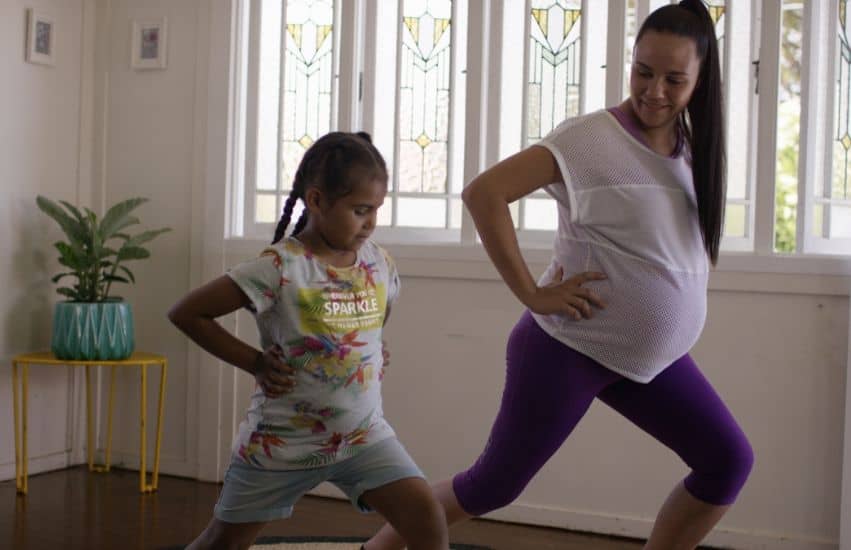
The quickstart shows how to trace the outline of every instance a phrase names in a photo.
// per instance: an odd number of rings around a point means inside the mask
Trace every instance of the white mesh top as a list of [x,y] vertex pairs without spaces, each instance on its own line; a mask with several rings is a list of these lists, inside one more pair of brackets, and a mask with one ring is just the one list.
[[575,320],[565,315],[532,315],[548,334],[629,379],[645,384],[693,347],[705,322],[708,261],[700,230],[691,170],[686,151],[675,157],[662,156],[634,138],[610,113],[605,110],[566,120],[536,145],[547,148],[555,157],[565,182],[550,184],[544,189],[557,200],[559,219],[552,262],[539,280],[539,285],[549,283],[559,265],[563,266],[565,279],[584,271],[605,272],[607,279],[585,283],[608,303],[590,319]]

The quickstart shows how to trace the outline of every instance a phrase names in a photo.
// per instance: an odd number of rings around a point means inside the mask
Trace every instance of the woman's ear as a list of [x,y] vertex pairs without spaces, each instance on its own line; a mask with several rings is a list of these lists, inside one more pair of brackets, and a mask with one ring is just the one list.
[[323,199],[321,191],[316,187],[309,187],[305,190],[304,201],[306,207],[311,214],[319,213],[321,210]]

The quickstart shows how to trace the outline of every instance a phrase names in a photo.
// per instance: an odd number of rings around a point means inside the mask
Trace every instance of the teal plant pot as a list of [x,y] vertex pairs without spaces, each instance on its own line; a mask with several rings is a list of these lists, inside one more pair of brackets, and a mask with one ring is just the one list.
[[121,301],[92,303],[62,302],[55,304],[51,350],[57,358],[69,360],[122,360],[130,356],[135,348],[132,310],[129,303]]

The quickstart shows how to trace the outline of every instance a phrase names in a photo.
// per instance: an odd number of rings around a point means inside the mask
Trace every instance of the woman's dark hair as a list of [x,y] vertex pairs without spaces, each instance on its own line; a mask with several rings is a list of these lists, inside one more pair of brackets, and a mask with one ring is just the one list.
[[725,133],[722,109],[722,87],[718,46],[713,22],[707,9],[701,0],[682,0],[679,4],[664,6],[651,13],[643,23],[636,37],[636,44],[645,32],[650,30],[690,38],[695,42],[698,57],[702,60],[698,82],[685,111],[681,115],[681,122],[690,145],[692,160],[692,171],[698,206],[699,219],[706,251],[713,265],[717,262],[723,224],[726,188],[725,183]]
[[[284,205],[282,215],[277,225],[272,244],[279,242],[284,236],[297,199],[304,200],[306,189],[317,186],[331,203],[350,193],[358,182],[378,180],[386,184],[388,177],[385,161],[382,156],[372,143],[370,134],[363,132],[352,133],[342,132],[331,132],[318,139],[305,153],[299,165],[294,178],[291,192]],[[302,231],[308,220],[308,211],[306,207],[290,234],[296,235]]]

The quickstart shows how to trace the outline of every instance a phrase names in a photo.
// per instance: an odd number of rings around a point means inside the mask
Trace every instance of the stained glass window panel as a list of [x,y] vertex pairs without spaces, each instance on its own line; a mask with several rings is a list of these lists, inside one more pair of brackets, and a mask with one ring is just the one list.
[[525,219],[524,221],[525,229],[536,230],[556,230],[558,219],[557,205],[553,199],[527,199],[525,203]]
[[739,204],[728,204],[725,209],[724,222],[724,235],[730,237],[744,237],[746,233],[746,220],[747,210],[745,205]]
[[851,238],[851,207],[834,205],[831,209],[831,223],[830,234],[832,238],[839,238],[846,239]]
[[715,25],[715,32],[718,43],[719,55],[719,60],[723,74],[724,66],[725,29],[726,19],[726,0],[704,0],[707,6],[710,15]]
[[[447,162],[449,146],[449,114],[451,98],[450,80],[451,68],[451,30],[452,0],[403,0],[401,26],[402,34],[399,97],[399,153],[398,166],[399,190],[403,192],[447,193]],[[403,219],[401,205],[398,220]]]
[[[717,18],[715,26],[722,62],[724,62],[723,50],[727,50],[728,59],[726,66],[722,66],[722,84],[724,88],[724,106],[726,119],[727,175],[727,198],[744,200],[752,197],[754,179],[750,172],[752,168],[753,134],[757,110],[758,98],[755,94],[756,76],[752,60],[759,56],[753,50],[753,37],[754,19],[756,7],[749,3],[738,2],[734,4],[716,1],[710,8],[710,14]],[[728,23],[730,27],[731,37],[726,37]]]
[[258,223],[269,223],[276,222],[278,218],[277,206],[276,201],[277,197],[273,194],[256,194],[255,209],[255,218]]
[[623,97],[629,96],[629,77],[631,70],[635,41],[640,24],[638,20],[638,13],[636,0],[628,0],[626,8],[626,35],[624,45],[625,49],[624,66]]
[[818,237],[823,238],[827,237],[825,233],[824,221],[825,217],[825,205],[816,203],[814,206],[814,212],[813,219],[812,234]]
[[581,1],[571,0],[532,0],[529,43],[529,72],[527,82],[527,145],[537,142],[563,120],[579,113],[580,87],[581,37],[580,33]]
[[397,204],[398,210],[398,226],[403,227],[421,227],[442,228],[446,226],[446,212],[447,204],[444,199],[412,198],[404,197],[400,197]]
[[278,0],[265,0],[261,3],[260,38],[260,58],[258,74],[257,138],[256,142],[257,154],[255,186],[258,190],[277,190],[278,184],[278,131],[280,99],[280,72],[282,3]]
[[281,180],[283,189],[289,189],[298,164],[306,149],[320,137],[331,130],[331,108],[333,81],[333,23],[334,17],[333,0],[287,0],[285,9],[286,25],[285,34],[284,87],[282,97],[283,118],[281,132]]
[[849,180],[851,167],[851,159],[848,154],[851,149],[851,95],[851,27],[848,15],[848,9],[851,5],[850,0],[838,0],[838,24],[836,69],[834,121],[835,130],[833,142],[833,183],[831,193],[831,198],[840,199],[851,199],[851,184]]
[[393,201],[389,200],[385,200],[384,204],[380,207],[377,214],[377,218],[376,222],[378,226],[388,227],[392,225]]

